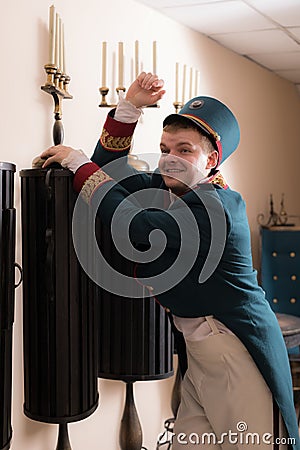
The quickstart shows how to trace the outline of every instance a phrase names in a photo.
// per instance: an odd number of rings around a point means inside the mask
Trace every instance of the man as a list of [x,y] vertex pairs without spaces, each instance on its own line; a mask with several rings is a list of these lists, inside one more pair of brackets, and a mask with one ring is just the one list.
[[[159,167],[152,175],[138,173],[126,163],[133,133],[142,107],[154,104],[164,96],[163,82],[155,75],[142,72],[129,88],[125,99],[121,99],[116,109],[110,112],[91,161],[83,153],[64,146],[51,147],[40,156],[46,159],[44,168],[56,161],[75,172],[74,187],[105,223],[111,225],[117,223],[118,233],[125,239],[129,233],[132,249],[140,250],[136,274],[137,281],[150,291],[164,307],[171,311],[176,327],[183,333],[187,347],[188,367],[182,385],[182,397],[174,429],[173,450],[183,448],[246,449],[250,446],[262,449],[272,448],[273,436],[273,400],[279,407],[288,436],[294,438],[293,449],[300,449],[299,437],[293,404],[292,386],[287,352],[277,320],[257,283],[256,272],[252,266],[250,236],[244,203],[240,195],[229,188],[217,168],[237,147],[239,140],[239,127],[236,119],[226,105],[211,97],[198,97],[189,101],[178,114],[172,114],[164,120]],[[144,199],[133,194],[150,191],[153,201],[144,208],[139,205]],[[155,259],[149,257],[151,250],[156,255]]]

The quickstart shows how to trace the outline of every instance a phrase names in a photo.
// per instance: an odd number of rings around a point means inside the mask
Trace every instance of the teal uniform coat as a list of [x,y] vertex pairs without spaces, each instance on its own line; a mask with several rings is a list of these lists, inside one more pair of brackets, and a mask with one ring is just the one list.
[[[159,173],[155,171],[152,175],[138,172],[126,163],[126,158],[121,158],[128,154],[131,137],[136,124],[122,124],[114,120],[112,111],[109,115],[105,124],[102,136],[97,145],[92,159],[95,164],[85,164],[75,175],[75,188],[79,189],[85,180],[100,167],[107,172],[106,164],[114,160],[120,160],[119,166],[113,170],[112,177],[117,180],[120,175],[123,179],[119,184],[109,180],[94,188],[91,202],[97,204],[97,193],[103,195],[103,190],[108,191],[99,208],[99,215],[108,225],[118,205],[120,209],[120,235],[123,231],[122,216],[125,221],[128,214],[135,213],[129,230],[132,241],[138,250],[149,249],[149,234],[156,229],[162,230],[167,239],[166,249],[154,262],[138,264],[136,274],[139,278],[154,277],[151,286],[158,301],[175,315],[182,317],[196,317],[212,315],[227,326],[245,345],[263,376],[279,407],[290,437],[295,438],[294,449],[300,449],[299,434],[294,407],[291,376],[287,351],[277,319],[265,297],[264,292],[258,284],[256,271],[252,267],[250,236],[245,204],[240,194],[214,179],[210,185],[201,185],[180,197],[165,209],[157,208],[143,210],[133,201],[126,198],[133,192],[154,187],[166,191],[166,187]],[[189,208],[197,222],[200,238],[200,247],[192,267],[185,276],[165,292],[159,293],[160,285],[155,286],[155,275],[166,270],[168,266],[174,264],[180,248],[181,236],[175,220],[185,220],[185,206]],[[215,217],[219,214],[219,204],[225,214],[225,244],[213,273],[204,281],[199,282],[199,276],[207,259],[212,237],[211,224],[206,198],[211,198],[212,210],[216,204]],[[192,249],[197,237],[195,231],[191,231],[191,236],[187,243],[187,252]],[[133,175],[124,179],[125,173]]]

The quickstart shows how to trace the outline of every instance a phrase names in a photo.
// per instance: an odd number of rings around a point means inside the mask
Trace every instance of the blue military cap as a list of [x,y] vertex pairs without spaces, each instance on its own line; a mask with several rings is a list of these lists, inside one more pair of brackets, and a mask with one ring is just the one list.
[[205,96],[199,96],[188,101],[177,114],[172,114],[166,117],[163,123],[163,126],[183,120],[183,121],[190,120],[196,124],[201,130],[205,134],[211,139],[219,153],[218,165],[225,161],[235,150],[239,144],[240,136],[240,132],[238,122],[234,115],[228,107],[220,101],[214,98]]

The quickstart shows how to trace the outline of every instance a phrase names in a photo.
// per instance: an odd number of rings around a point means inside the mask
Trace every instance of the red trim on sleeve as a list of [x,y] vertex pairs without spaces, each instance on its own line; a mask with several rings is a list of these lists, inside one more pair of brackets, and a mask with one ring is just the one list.
[[109,134],[110,136],[117,137],[121,136],[124,137],[128,137],[132,135],[134,131],[137,124],[137,122],[131,123],[127,123],[119,122],[109,115],[108,114],[106,121],[104,125],[104,127]]
[[80,192],[84,183],[89,176],[90,176],[98,170],[99,170],[99,166],[93,162],[91,162],[85,164],[78,168],[78,169],[75,174],[73,181],[73,186],[76,192]]

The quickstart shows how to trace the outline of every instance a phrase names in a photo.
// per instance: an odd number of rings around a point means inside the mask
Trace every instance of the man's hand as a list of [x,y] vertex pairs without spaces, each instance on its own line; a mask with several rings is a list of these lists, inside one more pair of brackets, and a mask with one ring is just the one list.
[[46,160],[41,168],[45,168],[51,164],[56,162],[62,165],[62,167],[69,169],[75,173],[78,168],[84,164],[90,162],[89,158],[86,156],[82,150],[76,150],[71,147],[66,146],[62,145],[56,145],[58,146],[53,146],[44,151],[39,157]]
[[62,145],[58,145],[56,146],[52,146],[50,147],[41,154],[40,157],[46,159],[46,160],[42,167],[44,168],[48,166],[52,163],[56,162],[60,164],[64,159],[68,157],[71,152],[75,150],[70,147],[69,147]]
[[164,84],[163,80],[159,79],[158,80],[158,76],[151,73],[142,72],[132,84],[129,88],[125,98],[131,103],[138,108],[145,106],[149,106],[154,104],[162,98],[166,91],[163,88]]

